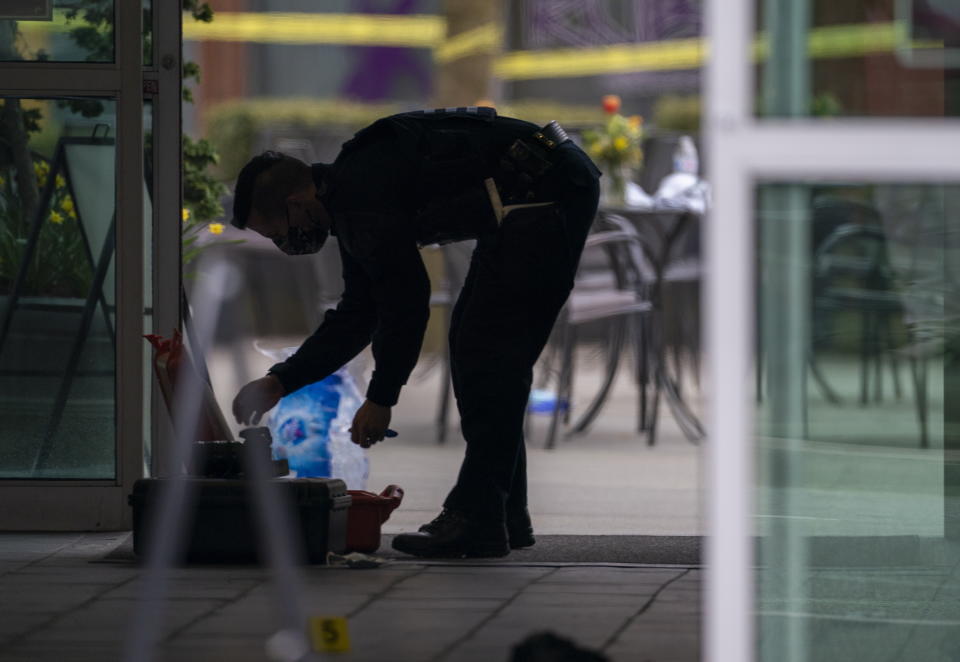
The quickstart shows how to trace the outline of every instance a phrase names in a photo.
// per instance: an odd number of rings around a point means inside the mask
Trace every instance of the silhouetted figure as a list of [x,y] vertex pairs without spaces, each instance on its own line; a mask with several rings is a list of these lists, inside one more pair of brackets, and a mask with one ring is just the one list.
[[403,385],[417,362],[429,314],[430,285],[418,248],[431,244],[477,239],[465,284],[453,311],[449,336],[452,380],[467,447],[462,467],[440,515],[417,532],[395,537],[394,548],[420,556],[500,556],[535,543],[527,505],[526,462],[522,427],[535,363],[572,288],[579,258],[597,207],[599,170],[554,122],[541,129],[529,122],[498,116],[492,108],[474,107],[398,114],[376,121],[345,144],[334,163],[310,165],[276,152],[266,152],[247,163],[237,180],[233,224],[263,234],[289,255],[318,252],[329,234],[337,236],[346,287],[338,305],[290,359],[271,368],[268,375],[244,386],[233,403],[234,416],[242,423],[255,422],[284,395],[333,373],[372,342],[375,366],[365,400],[352,422],[353,441],[365,447],[383,439]]

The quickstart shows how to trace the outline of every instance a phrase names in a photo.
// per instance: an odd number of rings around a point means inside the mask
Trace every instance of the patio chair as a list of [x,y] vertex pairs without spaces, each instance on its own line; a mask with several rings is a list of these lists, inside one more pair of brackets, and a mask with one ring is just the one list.
[[[906,346],[914,384],[916,411],[920,429],[920,446],[928,447],[928,435],[926,413],[926,361],[918,353],[909,351],[910,339],[896,332],[895,323],[905,317],[904,294],[899,290],[888,252],[887,238],[882,228],[874,225],[845,224],[838,227],[826,237],[817,249],[814,256],[813,309],[814,317],[813,347],[830,339],[832,318],[839,312],[853,312],[860,318],[859,344],[860,356],[860,403],[866,405],[871,399],[871,385],[874,401],[879,402],[883,399],[883,369],[884,357],[888,362],[896,397],[901,397],[898,354]],[[832,402],[841,403],[842,399],[830,387],[815,361],[812,346],[809,361],[812,374]]]
[[637,376],[640,382],[639,395],[640,429],[645,428],[646,404],[646,386],[648,371],[647,317],[653,310],[648,287],[650,270],[645,247],[634,230],[601,222],[587,238],[584,256],[602,254],[606,259],[606,270],[585,270],[583,261],[572,292],[555,325],[553,349],[547,353],[546,381],[555,378],[556,403],[552,410],[545,445],[549,450],[555,447],[561,417],[569,424],[570,406],[565,409],[559,403],[571,403],[574,379],[574,356],[579,334],[585,325],[597,322],[604,323],[606,332],[606,357],[603,383],[576,423],[571,426],[571,433],[583,432],[598,415],[615,380],[624,349],[631,346],[636,350]]
[[[864,203],[829,194],[824,194],[811,201],[811,261],[815,262],[825,243],[837,229],[843,226],[874,227],[878,229],[882,226],[882,220],[878,211],[873,207]],[[842,399],[825,378],[817,363],[813,349],[808,352],[807,363],[816,385],[827,401],[833,404],[840,404]],[[763,402],[764,392],[764,369],[765,355],[762,343],[761,315],[757,314],[755,379],[756,383],[756,399],[758,403]],[[831,312],[825,309],[814,313],[812,333],[814,345],[820,344],[827,338],[836,311]],[[818,278],[821,286],[825,281],[825,275]],[[756,306],[759,312],[761,303],[758,297]],[[899,382],[896,387],[899,394]]]
[[[641,392],[645,393],[650,382],[654,385],[648,413],[645,399],[641,399],[639,432],[647,432],[647,444],[653,446],[656,441],[660,396],[664,396],[678,426],[690,443],[696,443],[705,436],[701,422],[683,398],[683,355],[688,353],[692,361],[695,381],[699,385],[699,287],[701,272],[699,253],[699,214],[683,210],[667,211],[618,210],[601,210],[600,216],[603,222],[617,229],[635,234],[643,247],[642,264],[645,287],[644,295],[653,305],[653,311],[644,320],[642,342],[639,380]],[[672,355],[673,371],[669,368],[668,355]]]

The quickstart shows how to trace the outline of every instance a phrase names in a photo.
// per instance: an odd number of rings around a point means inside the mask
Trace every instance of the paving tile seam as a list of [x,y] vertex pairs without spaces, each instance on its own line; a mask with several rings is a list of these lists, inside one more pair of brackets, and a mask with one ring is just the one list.
[[18,644],[45,629],[53,625],[58,621],[74,613],[84,609],[99,601],[105,594],[122,587],[136,580],[136,575],[114,584],[107,586],[101,591],[97,592],[93,596],[70,609],[55,613],[49,618],[19,634],[12,637],[3,642],[5,647]]
[[409,579],[419,576],[427,571],[426,565],[419,567],[416,571],[408,573],[396,578],[381,590],[371,595],[360,605],[349,612],[346,616],[348,620],[352,619],[361,613],[367,608],[386,595],[401,583]]
[[28,562],[13,569],[0,572],[0,577],[3,577],[9,574],[14,574],[40,563],[58,554],[67,548],[75,544],[87,536],[82,535],[77,538],[63,544],[52,552],[46,555]]
[[920,626],[915,624],[910,629],[906,637],[904,637],[902,642],[895,651],[894,655],[890,657],[891,662],[906,659],[905,654],[917,635],[919,627]]
[[475,568],[520,568],[524,567],[537,568],[565,568],[572,567],[595,568],[622,568],[688,570],[702,570],[706,567],[701,564],[655,564],[608,562],[551,562],[547,561],[527,562],[486,562],[467,561],[463,562],[453,561],[421,561],[391,560],[389,566],[406,565]]
[[197,624],[204,619],[215,614],[228,606],[237,602],[247,596],[257,588],[267,583],[270,579],[265,579],[257,581],[234,597],[230,599],[221,599],[219,604],[198,616],[170,633],[162,640],[162,644],[170,643],[187,629]]
[[560,568],[553,568],[551,571],[536,577],[525,583],[515,591],[513,595],[501,604],[483,619],[464,634],[455,640],[436,655],[430,659],[430,662],[440,662],[446,658],[459,647],[471,639],[482,630],[484,626],[488,624],[519,598],[529,587],[558,572]]
[[621,626],[611,634],[601,647],[601,651],[605,652],[614,645],[623,633],[647,611],[653,606],[660,594],[666,590],[670,585],[688,575],[692,572],[692,569],[687,569],[676,576],[663,583],[650,597],[645,604],[641,606],[637,612],[625,620]]
[[[914,624],[911,628],[909,634],[904,638],[903,642],[898,648],[896,652],[896,656],[892,657],[891,660],[897,660],[902,659],[910,645],[917,635],[920,627],[920,624]],[[949,578],[945,578],[936,590],[923,616],[929,615],[934,608],[934,605],[944,591],[949,581]],[[952,572],[955,573],[958,567],[960,567],[960,561],[953,566]]]

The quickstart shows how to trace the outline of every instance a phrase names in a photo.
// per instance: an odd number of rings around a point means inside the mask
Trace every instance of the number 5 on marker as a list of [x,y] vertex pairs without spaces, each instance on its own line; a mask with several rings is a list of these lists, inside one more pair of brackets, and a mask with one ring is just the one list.
[[313,650],[317,652],[346,652],[350,650],[350,643],[347,620],[342,617],[311,617],[310,622],[310,633]]

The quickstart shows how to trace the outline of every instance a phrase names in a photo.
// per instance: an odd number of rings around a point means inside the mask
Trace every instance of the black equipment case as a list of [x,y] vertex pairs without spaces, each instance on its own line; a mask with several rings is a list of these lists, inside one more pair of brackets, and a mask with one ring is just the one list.
[[[262,533],[252,506],[253,490],[248,480],[185,477],[188,507],[182,524],[188,536],[184,544],[185,560],[192,562],[256,562],[260,557],[260,537]],[[351,499],[342,480],[321,478],[270,480],[270,488],[280,490],[281,502],[291,511],[291,520],[302,544],[300,556],[310,563],[325,563],[327,552],[342,553],[346,546],[347,514]],[[128,501],[133,509],[133,538],[135,555],[142,558],[149,550],[151,530],[156,513],[156,508],[171,480],[159,478],[137,480]]]

